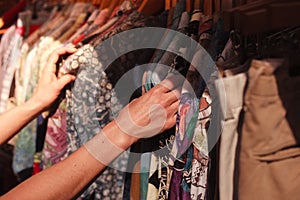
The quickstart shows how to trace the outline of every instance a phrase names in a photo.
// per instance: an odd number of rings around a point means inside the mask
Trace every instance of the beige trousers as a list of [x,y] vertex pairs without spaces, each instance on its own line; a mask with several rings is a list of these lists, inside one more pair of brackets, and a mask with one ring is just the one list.
[[249,80],[244,99],[244,114],[242,123],[239,162],[238,191],[238,200],[254,200],[258,199],[269,200],[287,200],[300,198],[300,149],[299,145],[300,129],[300,77],[290,77],[288,71],[288,63],[281,59],[263,60],[264,61],[253,60],[248,73]]

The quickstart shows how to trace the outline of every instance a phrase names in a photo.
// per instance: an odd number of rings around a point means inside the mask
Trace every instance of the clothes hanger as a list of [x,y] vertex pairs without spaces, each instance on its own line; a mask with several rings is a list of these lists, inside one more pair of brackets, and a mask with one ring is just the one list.
[[102,10],[107,8],[109,11],[109,13],[112,13],[116,7],[120,5],[124,0],[101,0],[99,9]]
[[176,6],[178,2],[178,0],[171,0],[171,5],[172,7],[176,7]]
[[171,0],[165,0],[165,10],[170,10],[171,8],[172,3]]
[[203,11],[203,4],[202,6],[203,2],[204,1],[198,0],[194,0],[194,9],[192,10],[199,10]]
[[194,8],[193,9],[194,5],[194,1],[192,0],[186,0],[186,10],[187,12],[191,12]]
[[121,4],[123,1],[124,0],[102,0],[100,4],[100,9],[103,9],[108,8],[112,10],[117,6]]
[[141,3],[141,4],[138,9],[138,11],[145,14],[150,16],[153,15],[154,15],[164,10],[165,8],[165,3],[164,1],[150,0],[143,0]]

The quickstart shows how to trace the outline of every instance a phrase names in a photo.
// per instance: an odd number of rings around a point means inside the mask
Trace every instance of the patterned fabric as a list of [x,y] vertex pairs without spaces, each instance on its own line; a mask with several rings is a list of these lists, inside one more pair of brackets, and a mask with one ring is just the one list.
[[91,14],[84,24],[79,28],[76,31],[68,40],[69,43],[77,44],[80,41],[76,42],[75,41],[76,39],[80,37],[85,37],[81,35],[92,25],[95,20],[95,19],[99,13],[100,11],[101,10],[95,9]]
[[[80,67],[75,84],[71,91],[67,91],[67,139],[68,145],[67,152],[69,155],[75,151],[99,132],[106,124],[112,120],[112,117],[110,111],[110,102],[118,100],[112,100],[112,85],[108,80],[105,72],[101,71],[102,64],[100,62],[97,54],[93,47],[86,45],[74,54],[72,55],[72,59],[70,62],[73,67],[75,64]],[[103,199],[109,196],[113,199],[118,199],[122,198],[122,188],[123,174],[112,168],[107,168],[89,188],[82,194],[81,198],[89,198],[94,192],[95,196],[95,199]],[[93,80],[97,80],[100,77],[98,84]],[[126,167],[126,161],[123,165]]]
[[0,42],[0,67],[2,68],[3,63],[6,58],[4,58],[6,53],[9,49],[9,45],[11,44],[12,40],[13,36],[14,37],[16,29],[16,26],[14,25],[12,26],[10,26],[7,30],[2,36]]
[[[21,79],[16,79],[17,92],[16,96],[17,100],[17,104],[19,105],[23,103],[30,98],[37,82],[38,73],[38,69],[35,67],[34,63],[37,59],[36,54],[38,47],[34,48],[29,51],[28,46],[23,44],[21,52],[22,58],[22,65],[17,68],[17,77]],[[16,142],[14,155],[13,158],[13,169],[16,174],[28,168],[32,167],[34,156],[35,149],[36,131],[36,120],[32,120],[27,126],[22,129],[18,135],[18,138]]]
[[61,24],[65,19],[62,12],[56,12],[58,11],[54,8],[52,11],[51,15],[50,15],[48,20],[39,27],[41,28],[38,29],[30,35],[24,40],[24,43],[31,47],[39,40],[41,36],[46,36],[47,33],[52,30],[56,28],[56,26]]
[[193,155],[191,175],[191,200],[202,200],[207,199],[206,193],[208,176],[209,160],[208,140],[207,136],[208,128],[210,123],[211,115],[211,100],[208,89],[206,89],[202,96],[200,100],[200,109],[196,126],[194,134],[193,143]]
[[47,132],[46,135],[44,143],[44,148],[43,148],[41,157],[42,163],[42,169],[45,169],[63,160],[67,151],[67,144],[66,123],[66,108],[65,101],[63,101],[60,106],[56,111],[53,116],[51,116],[48,120]]
[[21,65],[17,66],[16,75],[16,94],[17,104],[20,105],[26,101],[29,97],[31,93],[27,93],[30,89],[30,82],[38,79],[35,78],[34,76],[32,81],[31,76],[31,74],[34,73],[35,68],[33,67],[34,63],[37,60],[36,55],[38,49],[36,45],[33,49],[29,49],[29,47],[27,44],[23,44],[22,48],[21,49]]
[[[186,173],[190,173],[190,169],[191,167],[190,163],[185,162],[187,159],[191,159],[186,153],[190,147],[192,143],[193,135],[193,131],[195,127],[198,115],[199,107],[199,102],[196,98],[192,98],[191,94],[186,92],[182,94],[180,103],[178,111],[177,122],[177,128],[175,136],[175,140],[170,154],[169,165],[172,167],[177,165],[173,162],[177,162],[181,163],[178,167],[174,167],[174,171],[172,175],[176,174],[175,170],[176,171],[181,171],[183,170],[188,172]],[[171,180],[170,186],[171,186],[170,190],[170,194],[179,194],[180,188],[171,187],[175,184]],[[170,196],[170,200],[176,198],[176,196]],[[186,187],[184,191],[187,191]],[[191,154],[188,155],[191,156]]]
[[[153,199],[152,197],[158,197],[154,199],[166,199],[168,198],[168,192],[167,177],[169,173],[167,168],[168,156],[154,153],[150,162],[150,166],[156,166],[155,171],[151,174],[149,174],[148,189],[142,187],[143,195],[147,195],[147,199]],[[180,28],[180,32],[185,27],[188,21],[189,17],[187,13],[184,13],[185,7],[185,1],[179,1],[176,6],[173,13],[172,18],[172,24],[170,28],[174,30]],[[169,71],[163,74],[161,71],[166,71],[165,68],[162,69],[156,65],[151,65],[153,66],[148,67],[146,73],[146,78],[145,87],[146,91],[150,90],[152,86],[158,83],[166,76]],[[165,64],[168,66],[172,66],[174,60],[177,55],[172,53],[168,53],[163,50],[156,49],[153,56],[152,63],[156,63]],[[158,144],[154,143],[150,146],[157,148],[154,146],[158,146],[161,148],[165,148],[170,145],[174,134],[173,129],[165,132],[163,137],[158,140],[157,143]],[[180,54],[179,50],[175,46],[179,44],[176,40],[173,44],[172,42],[174,38],[166,31],[166,35],[162,39],[159,45],[159,48],[166,49],[171,45],[171,48]],[[149,142],[152,140],[150,138]],[[156,141],[152,139],[153,142]],[[173,67],[175,68],[175,64]]]
[[62,42],[66,42],[72,34],[74,34],[77,29],[81,27],[80,26],[84,23],[85,18],[87,17],[87,13],[81,13],[74,22],[74,24],[62,35],[57,39]]
[[[187,73],[186,78],[188,82],[185,83],[182,90],[181,101],[178,112],[178,118],[176,126],[176,131],[174,145],[173,145],[169,162],[169,166],[171,171],[170,190],[170,199],[207,199],[207,187],[209,163],[207,130],[210,123],[211,107],[210,109],[211,100],[206,88],[206,84],[202,77],[209,77],[217,70],[213,65],[214,62],[210,59],[209,55],[203,54],[204,50],[200,50],[195,53],[193,60],[195,64],[195,67],[191,65]],[[202,44],[201,36],[205,31],[210,30],[210,26],[197,29],[203,25],[196,22],[203,19],[203,15],[200,14],[198,18],[191,20],[189,32],[191,37],[196,40],[199,39],[199,43]],[[192,92],[187,86],[188,83],[192,86],[193,90]],[[181,174],[181,180],[180,185],[174,182],[179,180]],[[210,43],[206,43],[208,47]],[[211,66],[207,65],[211,62]],[[210,84],[211,80],[207,83]]]
[[[209,126],[211,111],[210,105],[211,101],[207,88],[201,99],[199,105],[199,100],[188,93],[182,93],[181,102],[179,107],[178,118],[177,122],[178,126],[174,143],[171,153],[169,164],[172,170],[172,178],[170,181],[170,199],[176,199],[179,194],[181,199],[206,199],[206,192],[209,164],[207,130]],[[181,180],[181,184],[176,183],[173,181],[178,181],[180,175],[182,175]]]
[[[21,130],[18,136],[16,144],[15,149],[13,160],[13,168],[15,173],[18,173],[28,168],[31,168],[34,160],[35,147],[36,135],[36,131],[37,123],[36,119],[34,119],[25,127]],[[36,86],[38,81],[39,73],[39,69],[34,65],[32,61],[36,61],[36,52],[37,48],[28,53],[28,58],[30,59],[27,59],[25,65],[27,65],[31,69],[26,72],[30,72],[29,76],[27,80],[28,84],[25,95],[25,101],[29,99],[33,93],[34,89]]]
[[[111,19],[109,21],[109,9],[103,9],[105,10],[101,10],[100,12],[93,22],[94,23],[88,23],[87,28],[80,34],[75,38],[71,41],[75,44],[77,44],[81,42],[86,38],[87,38],[95,34],[102,32],[101,30],[106,30],[107,28],[103,25],[107,25]],[[113,24],[115,23],[114,21]],[[108,25],[107,27],[109,27]]]
[[28,22],[30,21],[31,16],[30,12],[20,12],[19,15],[18,22],[15,31],[14,36],[11,38],[10,43],[4,54],[1,64],[0,82],[1,81],[0,87],[1,85],[0,92],[1,97],[0,100],[0,113],[6,111],[7,106],[7,102],[9,98],[10,93],[16,67],[19,63],[20,59],[19,54],[20,56],[20,50],[22,45],[23,39],[24,34],[29,26]]
[[[37,128],[36,130],[37,123],[36,119],[32,120],[27,126],[20,131],[17,141],[15,149],[14,160],[13,162],[14,170],[17,173],[27,168],[32,167],[34,159],[34,155],[36,147],[35,140],[36,142],[36,134]],[[43,40],[29,53],[32,53],[29,58],[33,60],[26,60],[26,62],[31,68],[29,81],[27,78],[28,84],[26,91],[24,91],[26,96],[25,100],[28,100],[32,95],[34,91],[37,86],[38,80],[47,61],[53,50],[57,48],[60,44],[59,42],[55,42],[50,38],[46,38]]]
[[35,118],[34,120],[29,123],[24,129],[22,129],[18,135],[17,142],[16,140],[15,150],[13,158],[13,169],[15,173],[18,173],[24,170],[32,167],[34,160],[35,148],[36,134],[36,130],[37,122]]
[[[163,60],[165,55],[168,61],[168,59],[173,60],[173,62],[168,64],[169,65],[174,69],[178,70],[183,75],[185,75],[189,65],[180,55],[182,53],[188,53],[185,51],[187,47],[185,45],[187,44],[180,44],[176,39],[171,42],[171,48],[183,50],[177,55],[171,54],[167,52],[166,51],[162,58]],[[159,193],[159,197],[160,199],[164,199],[168,198],[169,188],[170,190],[170,184],[172,173],[172,169],[171,169],[167,167],[160,170],[159,168],[159,173],[162,176],[158,179],[160,183],[158,189]],[[189,25],[190,28],[191,24],[190,22],[188,26],[186,23],[186,17],[184,12],[182,16],[183,18],[180,24],[180,31],[187,34],[186,30]],[[172,138],[171,136],[169,145],[170,145],[170,148],[174,149],[174,144],[173,143],[174,139],[175,138],[171,139]],[[169,157],[168,155],[163,163],[164,166],[167,166],[169,161]],[[160,73],[161,75],[161,73],[157,71],[156,74]],[[173,144],[172,148],[170,144]],[[181,97],[184,98],[189,98],[187,97]],[[162,165],[161,163],[157,165]],[[171,156],[172,158],[172,154],[171,152]],[[163,160],[162,158],[159,160]],[[182,48],[179,47],[184,47]],[[156,68],[155,71],[157,70]]]
[[[158,21],[149,21],[139,13],[134,12],[119,26],[115,29],[101,38],[94,40],[93,46],[89,44],[85,45],[74,54],[69,57],[60,71],[64,73],[72,72],[77,74],[76,82],[70,91],[67,91],[67,136],[68,146],[67,150],[68,156],[98,133],[108,123],[113,119],[111,108],[114,108],[114,112],[120,110],[122,106],[116,96],[113,87],[116,82],[126,71],[135,66],[138,57],[139,51],[132,52],[125,55],[113,62],[105,72],[101,67],[106,66],[108,57],[107,52],[113,53],[108,48],[101,46],[101,42],[115,34],[127,30],[137,27],[141,27],[147,24],[154,24]],[[97,179],[81,196],[83,198],[89,198],[92,194],[97,199],[121,199],[123,194],[124,178],[124,172],[116,170],[121,168],[125,171],[127,164],[128,154],[123,157],[116,160],[111,165],[119,167],[107,168]],[[126,41],[122,41],[122,44],[117,44],[125,48],[129,47]],[[135,37],[138,39],[144,39],[140,37]],[[113,46],[116,44],[110,44]]]
[[[67,29],[72,25],[72,23],[78,14],[85,9],[85,4],[75,4],[69,18],[63,25],[56,29],[52,32],[45,33],[45,35],[50,35],[53,37],[48,37],[42,38],[39,42],[35,43],[33,47],[30,51],[24,65],[24,76],[25,81],[23,86],[25,87],[23,91],[24,93],[20,95],[20,100],[21,104],[25,96],[25,101],[29,99],[32,95],[34,90],[37,86],[38,80],[44,67],[46,64],[49,57],[53,51],[55,49],[61,45],[59,41],[54,41],[54,39],[60,36]],[[32,167],[34,160],[34,155],[36,148],[35,140],[36,142],[37,120],[35,119],[19,132],[14,154],[13,161],[13,168],[16,174],[28,168]],[[53,28],[58,25],[56,23]],[[62,22],[62,19],[58,20]],[[23,75],[22,71],[20,75]]]
[[159,196],[158,195],[159,182],[158,181],[160,177],[159,176],[158,170],[159,166],[158,167],[159,161],[159,157],[151,153],[150,161],[149,164],[150,164],[149,177],[148,179],[150,179],[145,183],[149,182],[148,186],[147,184],[146,199],[158,199]]
[[[15,173],[21,172],[23,170],[32,167],[34,154],[35,150],[35,136],[36,135],[30,134],[34,132],[31,132],[36,130],[36,122],[35,120],[33,121],[27,125],[28,131],[30,132],[29,135],[24,135],[21,130],[21,132],[18,136],[18,138],[16,142],[14,155],[13,158],[13,168]],[[22,38],[19,34],[18,38],[19,42],[14,48],[14,52],[16,56],[16,57],[12,58],[13,62],[10,63],[10,69],[12,69],[12,74],[10,78],[12,82],[13,78],[13,75],[15,71],[18,67],[16,67],[20,65],[21,59],[19,56],[21,52],[22,41],[24,40]],[[30,13],[24,13],[25,17],[24,22],[27,17],[31,17]],[[31,145],[27,146],[27,143]],[[9,85],[9,89],[10,91],[10,87]]]
[[6,111],[7,102],[9,97],[13,79],[14,75],[15,67],[14,63],[17,58],[18,60],[19,52],[19,46],[21,45],[22,41],[22,36],[15,32],[14,36],[11,40],[11,42],[7,49],[3,58],[3,62],[1,66],[0,81],[1,88],[0,89],[0,113],[2,113]]
[[[24,65],[19,68],[17,73],[21,78],[17,85],[17,91],[21,93],[17,94],[18,103],[24,102],[30,98],[33,92],[36,87],[41,73],[43,69],[46,64],[49,57],[55,49],[61,45],[58,41],[54,41],[51,37],[45,37],[37,43],[34,46],[29,52],[28,55],[24,61]],[[21,131],[18,138],[15,150],[13,166],[16,173],[28,168],[32,167],[35,149],[36,149],[36,145],[34,141],[36,140],[36,125],[37,121],[35,119],[24,128]],[[28,50],[28,47],[25,43],[22,47],[22,55],[25,55]]]
[[150,170],[150,164],[152,153],[148,152],[150,153],[144,153],[141,155],[140,164],[141,162],[140,171],[140,195],[139,199],[144,200],[147,198],[147,190],[146,192],[148,185],[148,180],[151,172],[152,175],[152,172]]

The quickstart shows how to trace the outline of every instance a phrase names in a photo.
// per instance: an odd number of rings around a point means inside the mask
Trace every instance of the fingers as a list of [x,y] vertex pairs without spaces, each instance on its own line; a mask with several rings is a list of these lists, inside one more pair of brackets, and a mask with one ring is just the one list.
[[166,121],[165,128],[166,129],[168,129],[172,127],[176,124],[177,114],[179,103],[179,101],[178,101],[174,103],[169,107],[169,115]]
[[164,92],[168,92],[174,89],[175,88],[181,87],[185,79],[186,78],[181,75],[175,74],[176,75],[172,75],[164,80],[156,86],[154,86],[158,88]]
[[180,99],[181,95],[181,91],[182,87],[180,87],[173,89],[174,90],[168,92],[167,95],[171,96],[170,97],[170,99],[169,99],[171,103],[173,103]]
[[60,90],[64,88],[64,86],[71,82],[75,80],[76,77],[73,75],[68,74],[66,75],[65,75],[61,77],[57,80],[57,83],[58,87]]
[[176,101],[170,105],[169,110],[170,110],[170,114],[172,115],[176,115],[176,114],[178,111],[179,103],[180,103],[178,99],[177,101]]
[[48,65],[45,67],[45,71],[47,71],[47,73],[52,72],[50,73],[55,73],[57,69],[56,68],[56,64],[59,59],[59,57],[68,53],[68,54],[72,54],[76,52],[77,50],[74,45],[67,45],[67,46],[60,48],[54,51],[50,57],[48,61]]

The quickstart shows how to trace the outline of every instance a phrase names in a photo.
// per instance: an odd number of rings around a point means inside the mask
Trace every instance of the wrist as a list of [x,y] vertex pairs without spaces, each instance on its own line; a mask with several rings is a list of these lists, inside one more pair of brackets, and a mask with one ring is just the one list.
[[32,97],[28,100],[28,101],[23,104],[23,106],[30,110],[33,114],[37,115],[44,111],[45,109],[45,108],[44,104],[40,101],[34,96]]
[[107,166],[109,166],[112,161],[114,160],[131,146],[138,139],[123,133],[118,127],[117,125],[114,121],[110,123],[99,133],[85,144],[84,145],[84,146],[89,153],[98,161],[103,164]]
[[104,136],[105,136],[117,146],[120,148],[125,149],[125,150],[138,140],[138,138],[130,135],[130,134],[123,132],[115,121],[113,121],[111,122],[103,128],[102,132]]

